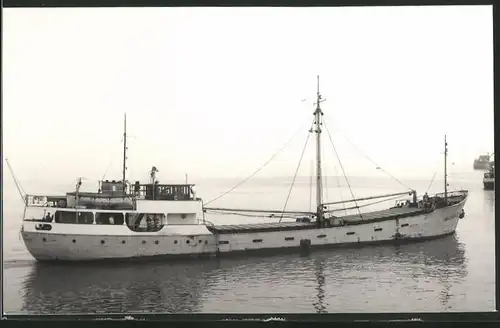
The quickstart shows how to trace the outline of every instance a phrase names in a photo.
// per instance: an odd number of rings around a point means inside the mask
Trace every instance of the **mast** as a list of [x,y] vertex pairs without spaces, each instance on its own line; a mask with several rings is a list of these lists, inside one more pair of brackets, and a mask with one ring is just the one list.
[[127,156],[126,158],[127,144],[127,137],[126,126],[127,128],[126,119],[126,112],[124,115],[124,129],[123,140],[124,138],[123,147],[123,162],[122,175],[122,179],[123,191],[126,192],[126,187],[125,183],[126,177],[126,162]]
[[319,74],[317,77],[317,95],[316,108],[314,113],[315,117],[314,123],[315,127],[314,131],[316,134],[316,192],[317,214],[317,219],[319,224],[322,224],[323,216],[322,193],[322,178],[321,155],[321,121],[323,113],[320,107],[320,103],[322,102],[322,98],[320,94],[319,87]]
[[448,151],[447,146],[447,142],[446,135],[445,133],[444,142],[444,182],[444,198],[446,205],[447,203],[447,185],[448,187],[447,178],[447,153]]

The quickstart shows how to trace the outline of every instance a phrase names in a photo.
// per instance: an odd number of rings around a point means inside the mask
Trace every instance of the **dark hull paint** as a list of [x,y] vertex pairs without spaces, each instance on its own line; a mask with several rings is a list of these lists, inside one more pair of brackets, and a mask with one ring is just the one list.
[[230,257],[243,258],[250,256],[272,256],[282,254],[291,254],[295,253],[300,254],[309,253],[310,251],[322,249],[355,248],[379,245],[401,245],[422,242],[446,237],[455,233],[453,230],[452,232],[444,234],[428,237],[422,237],[404,238],[391,240],[345,243],[338,244],[318,245],[311,244],[309,247],[305,248],[299,246],[295,247],[284,247],[276,248],[256,249],[241,251],[235,251],[227,253],[215,253],[193,254],[171,255],[147,256],[141,257],[119,258],[109,258],[93,260],[80,260],[76,261],[68,260],[37,260],[38,262],[63,264],[88,263],[97,263],[101,264],[106,263],[113,265],[117,263],[134,262],[173,260],[180,262],[193,259],[206,260],[214,258],[226,258]]
[[473,167],[476,170],[488,170],[490,166],[489,162],[474,162]]
[[495,183],[493,182],[483,182],[484,188],[486,190],[494,190]]

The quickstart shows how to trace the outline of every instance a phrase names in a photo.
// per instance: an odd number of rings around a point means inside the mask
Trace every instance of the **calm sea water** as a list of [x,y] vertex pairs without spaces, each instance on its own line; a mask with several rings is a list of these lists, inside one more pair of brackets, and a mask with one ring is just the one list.
[[[437,240],[398,246],[382,246],[322,251],[316,251],[307,256],[297,254],[260,257],[203,260],[187,262],[159,262],[118,264],[77,264],[65,265],[43,264],[35,262],[25,248],[19,234],[22,207],[18,198],[7,196],[4,188],[3,220],[4,228],[4,280],[4,312],[42,314],[148,312],[194,313],[325,312],[364,312],[489,311],[495,309],[494,216],[495,193],[482,190],[482,171],[465,173],[454,176],[452,186],[468,189],[471,193],[465,208],[466,218],[460,221],[456,234]],[[257,180],[251,184],[245,185],[210,205],[214,206],[256,208],[283,208],[290,182],[282,179]],[[381,179],[357,178],[350,181],[356,197],[402,191],[394,182]],[[311,196],[308,178],[297,181],[288,205],[289,209],[309,209]],[[229,188],[234,181],[199,183],[197,193],[207,201]],[[326,195],[329,200],[350,198],[348,187],[337,184],[336,178],[329,178]],[[206,218],[215,223],[240,222],[253,222],[255,218],[210,215]],[[419,191],[426,191],[429,181],[405,181]],[[442,182],[436,181],[430,191],[439,191]]]

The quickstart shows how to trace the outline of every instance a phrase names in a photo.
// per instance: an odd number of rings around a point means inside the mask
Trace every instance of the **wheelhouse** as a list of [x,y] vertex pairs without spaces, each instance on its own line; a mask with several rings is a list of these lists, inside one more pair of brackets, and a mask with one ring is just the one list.
[[134,195],[138,196],[147,200],[176,200],[180,201],[193,200],[197,200],[193,188],[195,184],[160,184],[157,182],[153,184],[141,184],[137,181],[133,186]]

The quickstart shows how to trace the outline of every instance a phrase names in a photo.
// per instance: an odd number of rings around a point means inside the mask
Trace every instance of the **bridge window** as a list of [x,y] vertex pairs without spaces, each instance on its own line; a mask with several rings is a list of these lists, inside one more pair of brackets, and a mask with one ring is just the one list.
[[155,183],[156,184],[138,184],[137,181],[134,187],[134,191],[136,194],[145,196],[145,199],[150,200],[190,200],[194,199],[194,193],[192,189],[193,185],[167,185]]

